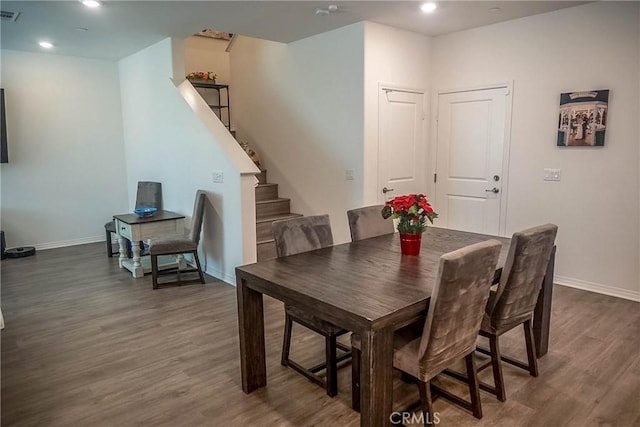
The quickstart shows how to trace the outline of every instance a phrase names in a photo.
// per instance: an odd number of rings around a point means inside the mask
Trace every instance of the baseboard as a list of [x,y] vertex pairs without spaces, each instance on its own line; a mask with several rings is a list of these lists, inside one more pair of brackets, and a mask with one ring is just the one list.
[[38,250],[44,250],[65,247],[85,244],[101,242],[105,242],[105,235],[95,236],[77,239],[68,240],[55,242],[51,242],[32,245]]
[[640,291],[629,290],[610,286],[562,276],[555,275],[554,280],[554,284],[593,292],[625,299],[640,302]]
[[216,278],[230,285],[235,287],[236,285],[236,281],[235,274],[231,275],[218,270],[207,266],[204,270],[206,274],[207,274]]

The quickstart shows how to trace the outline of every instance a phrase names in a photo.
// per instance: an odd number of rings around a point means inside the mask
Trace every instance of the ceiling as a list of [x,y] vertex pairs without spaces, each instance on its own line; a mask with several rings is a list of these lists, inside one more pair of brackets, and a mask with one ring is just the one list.
[[[2,20],[0,46],[4,49],[42,52],[37,42],[44,40],[52,41],[54,48],[49,51],[56,54],[112,60],[121,59],[169,36],[183,38],[207,28],[281,42],[290,42],[364,20],[375,22],[434,36],[579,5],[587,2],[579,1],[440,1],[436,11],[428,15],[419,11],[420,2],[410,1],[133,1],[104,1],[98,9],[89,9],[76,0],[64,1],[2,1],[0,5],[3,11],[20,12],[16,22]],[[316,16],[315,8],[326,8],[330,5],[337,5],[339,10],[327,16]]]

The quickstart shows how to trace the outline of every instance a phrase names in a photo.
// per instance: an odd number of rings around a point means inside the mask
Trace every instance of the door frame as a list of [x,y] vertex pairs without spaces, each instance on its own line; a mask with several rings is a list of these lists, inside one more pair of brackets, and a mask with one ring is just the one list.
[[467,92],[504,88],[507,92],[506,96],[505,117],[505,129],[502,162],[502,174],[501,178],[502,184],[502,192],[500,208],[499,236],[507,236],[506,230],[508,203],[509,165],[511,138],[513,98],[513,80],[505,82],[501,82],[483,85],[464,87],[453,89],[443,89],[434,91],[431,103],[431,110],[433,113],[431,116],[429,138],[431,142],[428,148],[430,174],[430,178],[427,179],[430,194],[435,200],[436,184],[433,179],[437,169],[438,118],[438,103],[440,95]]
[[[378,204],[384,203],[384,198],[381,192],[380,174],[381,172],[380,168],[381,136],[381,112],[382,92],[388,93],[390,91],[394,91],[421,94],[423,98],[423,109],[424,119],[422,124],[424,151],[424,155],[430,155],[430,146],[429,137],[430,133],[429,126],[429,120],[431,109],[429,98],[429,92],[427,89],[401,84],[379,81],[377,95],[377,129],[376,178],[376,198]],[[422,172],[422,179],[428,187],[429,184],[428,171]]]

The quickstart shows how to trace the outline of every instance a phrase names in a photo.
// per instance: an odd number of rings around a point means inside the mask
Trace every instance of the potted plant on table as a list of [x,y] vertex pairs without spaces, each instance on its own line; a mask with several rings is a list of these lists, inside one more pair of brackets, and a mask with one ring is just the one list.
[[403,255],[419,255],[421,242],[422,233],[426,230],[427,225],[426,221],[432,222],[438,216],[428,201],[425,195],[421,194],[410,194],[408,195],[398,196],[386,202],[381,213],[383,218],[388,219],[388,218],[399,219],[397,227],[399,234],[400,232],[401,251]]

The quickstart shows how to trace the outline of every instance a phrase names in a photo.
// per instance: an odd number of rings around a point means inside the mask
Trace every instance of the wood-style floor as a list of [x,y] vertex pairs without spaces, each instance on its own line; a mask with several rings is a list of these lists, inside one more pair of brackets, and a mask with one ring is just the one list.
[[[208,277],[208,284],[151,290],[151,277],[136,280],[117,266],[117,259],[105,257],[103,243],[40,251],[34,257],[1,261],[2,309],[7,326],[1,333],[1,426],[358,426],[360,415],[350,410],[350,366],[340,369],[339,396],[330,399],[321,388],[279,364],[284,315],[281,302],[265,298],[268,386],[250,395],[242,394],[240,380],[235,288]],[[640,304],[633,302],[558,286],[554,290],[550,352],[539,361],[540,377],[534,379],[524,372],[506,365],[504,370],[508,401],[502,404],[489,394],[482,393],[484,417],[481,421],[441,399],[433,404],[443,426],[640,426]],[[295,326],[292,357],[308,364],[322,360],[324,352],[322,339]],[[503,353],[524,357],[524,343],[520,329],[501,338]],[[402,383],[398,377],[394,398],[401,404],[418,397],[413,386]],[[480,377],[489,383],[492,374],[486,370]]]

